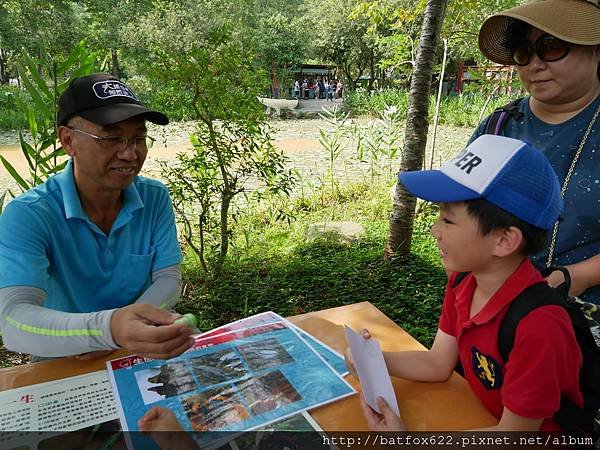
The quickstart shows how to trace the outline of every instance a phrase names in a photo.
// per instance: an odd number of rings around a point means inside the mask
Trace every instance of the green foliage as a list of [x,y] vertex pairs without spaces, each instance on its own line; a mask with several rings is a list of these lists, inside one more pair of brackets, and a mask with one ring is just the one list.
[[344,113],[340,113],[336,106],[330,111],[326,110],[319,115],[326,123],[329,128],[319,130],[320,134],[319,141],[322,146],[329,153],[329,163],[326,177],[329,181],[331,189],[331,194],[335,194],[339,184],[335,178],[334,169],[337,164],[338,158],[342,152],[344,143],[343,139],[345,132],[345,123],[348,115]]
[[173,121],[190,120],[196,116],[192,107],[192,91],[181,89],[180,84],[175,80],[157,80],[140,75],[136,75],[127,79],[127,83],[136,94],[137,97],[147,106],[162,112],[168,116]]
[[59,63],[48,54],[44,54],[39,58],[33,58],[28,55],[24,55],[19,66],[19,75],[31,101],[27,102],[22,98],[17,98],[16,103],[20,111],[27,117],[28,129],[32,142],[27,142],[22,132],[18,132],[22,152],[29,166],[29,178],[23,176],[9,163],[7,159],[0,155],[0,161],[22,191],[27,190],[36,185],[43,183],[47,178],[61,170],[67,162],[58,159],[65,154],[57,141],[56,117],[58,106],[58,98],[73,78],[93,72],[95,57],[87,52],[84,45],[81,41],[65,62]]
[[[370,301],[425,345],[430,345],[436,330],[446,276],[440,266],[437,248],[429,232],[434,212],[424,208],[417,217],[412,257],[406,260],[387,261],[381,255],[387,236],[387,214],[389,207],[389,188],[388,184],[370,184],[355,184],[344,186],[324,205],[320,194],[297,199],[291,206],[292,221],[288,223],[274,220],[269,204],[256,208],[238,224],[246,232],[238,234],[236,247],[244,254],[240,260],[227,262],[220,277],[214,280],[206,279],[191,258],[186,258],[183,273],[190,292],[178,307],[179,312],[192,312],[202,319],[203,326],[207,329],[251,314],[272,310],[286,316],[363,301]],[[328,220],[358,220],[366,227],[366,235],[351,246],[326,238],[310,242],[305,241],[304,234],[308,224]],[[244,240],[244,235],[251,235],[251,240]]]
[[294,178],[290,170],[286,169],[285,158],[273,145],[265,123],[254,120],[224,121],[217,126],[212,122],[200,122],[196,133],[190,136],[195,151],[191,157],[183,153],[177,154],[177,164],[163,162],[161,171],[169,186],[178,220],[182,226],[182,234],[189,248],[196,254],[205,273],[216,276],[220,273],[229,249],[229,243],[236,230],[232,222],[236,222],[246,211],[237,200],[240,195],[251,191],[250,197],[256,201],[268,196],[281,194],[288,195],[294,183]]
[[[494,96],[490,99],[486,94],[474,90],[473,92],[457,95],[447,95],[442,97],[440,105],[440,114],[439,119],[440,123],[451,124],[456,126],[475,127],[483,118],[497,107],[505,104],[516,97],[512,96]],[[402,90],[390,89],[385,89],[380,91],[370,91],[358,90],[347,95],[346,106],[352,115],[362,116],[360,115],[376,116],[385,110],[386,106],[393,106],[398,108],[398,114],[405,118],[408,107],[408,93]],[[435,111],[436,96],[430,95],[429,114],[431,119]]]
[[376,91],[367,91],[363,89],[357,89],[356,91],[350,92],[346,96],[345,104],[351,114],[356,116],[367,115],[376,115],[391,106],[396,107],[403,117],[406,117],[406,112],[408,109],[408,91],[397,89],[384,89]]
[[17,109],[18,102],[26,102],[30,101],[22,90],[18,86],[0,85],[0,130],[12,130],[22,128],[27,125],[27,116]]

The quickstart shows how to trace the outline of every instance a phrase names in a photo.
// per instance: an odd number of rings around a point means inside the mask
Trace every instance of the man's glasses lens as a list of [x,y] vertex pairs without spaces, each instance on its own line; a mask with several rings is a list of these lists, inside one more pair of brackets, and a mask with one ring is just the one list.
[[544,35],[537,39],[534,45],[526,41],[519,45],[515,50],[513,54],[513,58],[516,64],[520,66],[526,66],[530,62],[532,57],[535,52],[542,61],[551,62],[559,60],[565,57],[568,53],[570,49],[570,44],[555,37],[548,35]]

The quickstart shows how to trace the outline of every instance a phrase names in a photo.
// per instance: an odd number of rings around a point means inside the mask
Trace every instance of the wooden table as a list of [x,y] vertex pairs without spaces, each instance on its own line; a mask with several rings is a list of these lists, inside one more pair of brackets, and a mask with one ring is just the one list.
[[[454,373],[447,382],[439,383],[414,382],[396,378],[392,379],[402,416],[409,430],[426,431],[459,430],[494,425],[497,421],[487,411],[471,391],[465,380]],[[345,324],[356,330],[368,327],[373,337],[380,340],[383,351],[410,350],[424,350],[423,346],[368,302],[354,304],[291,317],[292,322],[340,352],[344,351],[346,342],[343,326]],[[0,391],[59,379],[105,369],[105,361],[126,355],[125,351],[116,351],[106,358],[92,361],[82,361],[66,358],[4,369],[0,369]],[[360,409],[358,396],[353,396],[313,410],[311,414],[326,431],[355,431],[368,430]],[[359,388],[358,382],[351,376],[346,377],[354,387]]]

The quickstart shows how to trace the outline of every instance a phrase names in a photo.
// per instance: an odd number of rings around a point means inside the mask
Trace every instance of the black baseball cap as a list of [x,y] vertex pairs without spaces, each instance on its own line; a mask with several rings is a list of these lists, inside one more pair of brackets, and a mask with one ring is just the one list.
[[137,98],[129,87],[112,75],[105,73],[95,73],[74,79],[60,97],[57,121],[58,126],[64,125],[68,119],[76,115],[80,116],[89,121],[102,125],[114,124],[142,114],[145,119],[160,125],[167,125],[170,121],[165,114],[148,109]]

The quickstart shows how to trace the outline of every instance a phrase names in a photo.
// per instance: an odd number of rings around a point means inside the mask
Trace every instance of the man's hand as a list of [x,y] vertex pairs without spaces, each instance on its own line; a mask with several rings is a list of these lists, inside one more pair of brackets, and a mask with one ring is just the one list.
[[191,449],[197,449],[199,448],[190,436],[186,432],[175,416],[170,410],[162,407],[154,407],[147,411],[138,422],[138,426],[142,432],[149,435],[162,450]]
[[155,359],[166,359],[180,355],[192,345],[195,340],[191,337],[194,329],[183,323],[173,324],[174,320],[182,316],[146,304],[133,304],[116,310],[113,314],[111,320],[111,333],[116,344],[125,349],[143,356]]
[[361,394],[360,400],[361,408],[366,419],[369,427],[372,431],[383,432],[405,431],[405,426],[401,418],[395,415],[395,414],[391,409],[386,401],[381,397],[377,397],[377,405],[383,414],[379,414],[368,405],[365,400],[363,395]]
[[[350,349],[350,347],[347,347],[344,352],[345,364],[351,374],[357,379],[359,378],[356,371]],[[371,337],[370,332],[366,329],[362,329],[359,334],[365,339],[370,339]]]

